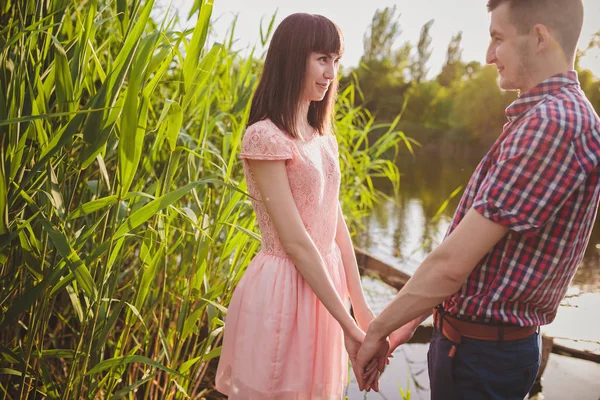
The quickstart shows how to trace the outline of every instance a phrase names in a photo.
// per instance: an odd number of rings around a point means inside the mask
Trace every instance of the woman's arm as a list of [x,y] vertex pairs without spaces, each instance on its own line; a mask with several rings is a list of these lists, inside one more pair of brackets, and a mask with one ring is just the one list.
[[338,205],[338,216],[336,236],[335,240],[341,252],[347,283],[354,314],[359,326],[362,330],[366,331],[370,322],[375,316],[366,301],[360,279],[356,256],[349,232],[340,205]]
[[338,294],[325,267],[324,262],[318,250],[306,230],[293,198],[284,161],[246,160],[252,172],[267,212],[275,227],[282,245],[300,273],[322,303],[334,318],[338,321],[344,332],[356,340],[362,341],[364,334],[355,323]]

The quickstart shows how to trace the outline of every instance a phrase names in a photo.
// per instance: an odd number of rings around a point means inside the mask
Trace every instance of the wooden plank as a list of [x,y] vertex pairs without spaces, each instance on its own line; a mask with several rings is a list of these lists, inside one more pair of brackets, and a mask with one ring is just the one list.
[[593,353],[588,351],[579,350],[571,348],[555,343],[554,343],[552,347],[552,353],[563,355],[594,362],[596,363],[600,363],[600,354]]
[[355,252],[361,274],[365,274],[377,277],[384,282],[398,290],[402,288],[411,277],[407,274],[387,264],[365,250],[359,248],[355,248]]

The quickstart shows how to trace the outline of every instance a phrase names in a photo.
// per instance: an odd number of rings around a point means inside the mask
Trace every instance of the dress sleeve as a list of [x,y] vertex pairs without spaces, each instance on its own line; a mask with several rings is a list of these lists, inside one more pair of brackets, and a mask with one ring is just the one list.
[[293,158],[290,140],[280,131],[275,127],[261,121],[248,127],[242,140],[240,158],[244,159],[265,160],[287,160]]

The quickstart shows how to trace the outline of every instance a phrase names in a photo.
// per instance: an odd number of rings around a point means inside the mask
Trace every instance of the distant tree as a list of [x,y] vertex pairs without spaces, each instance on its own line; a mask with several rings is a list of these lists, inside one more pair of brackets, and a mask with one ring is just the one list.
[[361,61],[368,62],[375,60],[379,61],[392,58],[392,47],[396,39],[402,32],[400,26],[399,19],[400,15],[396,16],[396,6],[386,7],[382,10],[376,10],[368,30],[363,37],[364,51]]
[[428,81],[425,81],[418,84],[414,82],[408,93],[408,100],[405,113],[403,117],[406,121],[417,122],[425,126],[432,126],[431,121],[432,104],[440,89],[439,83],[435,80]]
[[580,65],[581,58],[585,56],[589,50],[596,48],[600,49],[600,30],[593,35],[588,44],[587,48],[578,51],[576,57],[575,64],[575,68],[578,73],[579,82],[582,89],[585,93],[590,102],[596,111],[596,112],[600,114],[600,81],[595,77],[593,72],[587,69],[583,69]]
[[497,85],[497,72],[495,66],[485,66],[471,80],[466,81],[455,96],[451,118],[451,125],[456,128],[465,128],[485,146],[489,146],[500,134],[506,121],[505,109],[516,97],[516,92],[504,92]]
[[459,32],[453,36],[448,46],[445,64],[444,64],[440,73],[437,78],[437,79],[441,86],[446,87],[451,87],[457,82],[459,82],[463,75],[465,66],[462,60],[462,50],[461,45],[462,35],[462,31]]
[[410,69],[410,55],[412,50],[412,46],[409,42],[405,42],[401,47],[397,49],[393,55],[392,62],[399,74],[403,76],[404,80],[408,80],[409,77],[404,73]]
[[587,69],[582,69],[578,67],[577,69],[580,85],[586,96],[596,111],[596,112],[600,114],[600,80],[597,80],[594,75],[593,72]]
[[442,129],[447,131],[453,127],[450,121],[455,100],[454,100],[460,86],[458,84],[451,88],[442,86],[437,79],[435,82],[438,86],[434,93],[434,96],[429,106],[427,119],[425,122],[425,126],[429,127]]
[[361,104],[370,110],[376,117],[380,121],[391,121],[403,110],[406,93],[412,84],[405,81],[401,70],[395,68],[395,65],[389,60],[383,61],[373,61],[369,63],[364,63],[358,68],[353,71],[353,82],[358,84],[362,98]]
[[431,48],[431,38],[430,31],[434,21],[433,19],[423,25],[417,47],[417,53],[412,63],[411,68],[412,80],[419,84],[426,76],[428,72],[427,64],[431,56],[432,51]]
[[474,78],[480,71],[482,67],[481,63],[477,61],[471,61],[464,65],[463,70],[463,80],[469,80]]
[[362,104],[377,116],[379,121],[386,121],[393,120],[403,109],[405,93],[410,85],[406,81],[406,76],[405,72],[410,65],[411,44],[407,43],[396,49],[392,46],[402,31],[399,22],[399,15],[396,15],[396,6],[377,10],[374,14],[372,22],[364,36],[364,53],[361,59],[360,65],[340,81],[343,87],[350,79],[355,81],[362,95]]
[[600,49],[600,30],[597,31],[597,32],[593,34],[588,43],[588,44],[587,48],[582,51],[580,55],[584,55],[587,51],[593,48],[597,48]]

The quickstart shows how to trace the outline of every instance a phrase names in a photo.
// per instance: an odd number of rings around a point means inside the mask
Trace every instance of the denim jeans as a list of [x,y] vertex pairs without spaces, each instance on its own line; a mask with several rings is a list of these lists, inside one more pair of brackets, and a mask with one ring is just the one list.
[[[538,332],[524,339],[512,341],[487,341],[467,338],[463,337],[460,344],[455,344],[448,339],[435,327],[427,356],[432,400],[502,400],[523,400],[534,383],[541,361],[541,336]],[[452,345],[456,345],[456,351],[453,357],[449,355]]]

